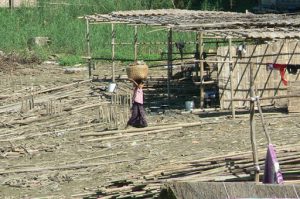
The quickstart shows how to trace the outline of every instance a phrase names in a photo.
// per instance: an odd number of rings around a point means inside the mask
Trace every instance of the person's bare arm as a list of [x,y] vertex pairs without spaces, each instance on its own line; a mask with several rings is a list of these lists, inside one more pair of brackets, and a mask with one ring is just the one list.
[[137,82],[130,78],[127,79],[132,82],[137,86],[139,85],[136,83]]

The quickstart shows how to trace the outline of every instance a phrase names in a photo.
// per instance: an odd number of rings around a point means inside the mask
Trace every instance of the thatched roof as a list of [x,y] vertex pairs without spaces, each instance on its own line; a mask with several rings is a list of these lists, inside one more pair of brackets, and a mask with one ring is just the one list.
[[197,11],[173,9],[168,9],[166,10],[147,10],[129,11],[113,12],[109,14],[97,14],[85,16],[85,18],[94,23],[105,23],[109,22],[114,23],[142,24],[154,26],[172,27],[174,30],[181,31],[189,31],[202,32],[206,34],[210,34],[223,37],[248,38],[263,38],[267,39],[282,38],[300,38],[300,15],[296,14],[264,14],[242,13],[215,11]]

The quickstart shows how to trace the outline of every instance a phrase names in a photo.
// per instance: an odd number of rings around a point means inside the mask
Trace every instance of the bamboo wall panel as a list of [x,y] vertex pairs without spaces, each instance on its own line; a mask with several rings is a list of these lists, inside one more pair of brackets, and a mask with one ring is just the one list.
[[[262,97],[270,97],[280,95],[287,95],[287,86],[283,85],[279,70],[266,71],[266,63],[291,64],[300,64],[300,55],[299,42],[295,41],[290,41],[282,40],[274,43],[258,45],[248,45],[246,52],[240,59],[236,56],[233,57],[233,85],[234,91],[233,98],[249,98],[250,76],[249,78],[250,70],[250,63],[252,62],[255,69],[255,83],[256,95]],[[229,63],[225,63],[223,64],[218,64],[218,69],[219,87],[221,108],[226,109],[230,109],[230,101],[225,101],[230,99],[230,78]],[[263,105],[270,105],[274,104],[282,106],[287,106],[288,99],[278,99],[276,100],[265,100],[260,103]],[[228,47],[220,47],[217,52],[219,61],[224,60],[228,60]],[[299,70],[297,75],[289,74],[286,70],[285,79],[287,79],[289,84],[299,78]],[[240,108],[249,107],[249,102],[239,101],[241,102],[235,102],[235,106]],[[236,45],[230,48],[232,54],[236,54]]]
[[[299,113],[300,111],[300,105],[299,107],[300,102],[300,98],[292,98],[288,99],[288,112],[291,113]],[[288,90],[288,94],[293,95],[291,94],[296,94],[300,95],[300,81],[296,81],[294,82],[290,82],[290,84]]]

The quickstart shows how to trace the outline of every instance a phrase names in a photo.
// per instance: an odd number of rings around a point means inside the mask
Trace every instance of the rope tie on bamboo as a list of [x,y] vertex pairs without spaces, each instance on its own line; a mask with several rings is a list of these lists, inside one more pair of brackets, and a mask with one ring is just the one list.
[[225,184],[223,181],[223,185],[227,196],[227,199],[230,199],[230,197]]
[[259,172],[260,171],[260,167],[258,163],[257,164],[256,162],[254,167],[256,172]]
[[134,43],[137,43],[138,39],[137,35],[135,35],[134,38]]
[[115,38],[116,34],[116,30],[113,30],[111,36],[112,34],[112,38]]
[[259,96],[253,96],[255,97],[251,97],[251,101],[253,101],[254,102],[259,100]]

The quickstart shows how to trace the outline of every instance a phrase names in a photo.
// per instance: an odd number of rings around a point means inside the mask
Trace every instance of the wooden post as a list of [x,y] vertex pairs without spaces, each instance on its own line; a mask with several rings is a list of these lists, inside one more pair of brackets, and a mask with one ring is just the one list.
[[253,100],[250,101],[250,133],[252,149],[254,166],[255,170],[255,182],[259,182],[259,168],[257,150],[256,140],[255,123],[254,115],[255,111],[255,107],[254,85],[254,66],[251,62],[250,67],[250,95]]
[[14,8],[14,0],[9,0],[9,8],[12,9]]
[[168,34],[168,80],[167,84],[168,98],[169,102],[170,100],[170,81],[172,77],[172,67],[173,69],[172,62],[172,55],[173,51],[172,38],[172,28],[170,28]]
[[135,26],[134,41],[134,60],[136,63],[137,59],[138,47],[138,26]]
[[112,82],[115,82],[115,41],[116,33],[114,28],[114,24],[113,23],[111,24],[112,34],[111,32],[112,36]]
[[[196,34],[196,49],[195,56],[195,60],[200,60],[199,45],[199,38],[197,32]],[[196,77],[196,81],[199,81],[199,62],[195,62]]]
[[235,108],[234,101],[232,101],[234,93],[233,72],[233,65],[231,61],[232,61],[232,55],[231,51],[232,43],[232,39],[230,38],[228,39],[229,45],[228,49],[229,57],[230,77],[230,92],[231,104],[232,118],[235,119]]
[[[204,62],[202,61],[200,63],[200,84],[201,82],[200,87],[200,108],[203,108],[204,106],[204,84],[203,86],[204,78]],[[199,52],[200,60],[202,60],[202,56],[203,52],[204,52],[203,33],[201,32],[199,33],[198,34],[199,48]]]
[[89,78],[90,78],[92,74],[91,71],[91,58],[90,43],[90,34],[89,25],[89,21],[90,20],[86,19],[86,34],[87,50],[88,64]]

